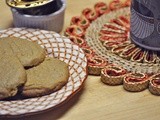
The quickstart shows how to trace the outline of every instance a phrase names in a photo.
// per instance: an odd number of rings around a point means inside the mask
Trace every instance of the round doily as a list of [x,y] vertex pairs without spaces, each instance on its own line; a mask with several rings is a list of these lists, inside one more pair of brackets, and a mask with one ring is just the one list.
[[[108,4],[101,2],[99,2],[94,5],[94,9],[89,8],[83,9],[81,16],[76,16],[71,19],[71,25],[66,29],[65,33],[71,40],[73,42],[81,47],[85,53],[88,61],[88,69],[90,75],[101,75],[101,79],[104,83],[108,83],[113,80],[116,80],[115,85],[119,83],[116,81],[118,77],[123,79],[118,82],[123,85],[126,90],[136,92],[141,91],[147,88],[150,80],[154,74],[159,73],[160,69],[160,53],[146,50],[137,46],[130,41],[129,30],[130,32],[130,8],[131,0],[126,0],[124,3],[119,0],[113,0]],[[110,65],[122,67],[123,69],[127,70],[126,76],[129,76],[129,81],[125,81],[124,76],[119,75],[119,73],[114,66],[112,70],[108,69]],[[140,75],[148,76],[142,79]],[[109,78],[107,75],[105,74],[109,74]],[[158,83],[156,87],[159,87]],[[129,73],[132,74],[133,75],[129,75]]]

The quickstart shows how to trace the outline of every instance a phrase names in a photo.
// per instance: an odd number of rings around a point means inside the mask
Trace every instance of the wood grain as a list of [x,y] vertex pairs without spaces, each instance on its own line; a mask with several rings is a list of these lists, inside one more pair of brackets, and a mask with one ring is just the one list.
[[[138,93],[131,93],[124,90],[122,86],[108,86],[104,84],[100,81],[100,77],[90,76],[89,76],[84,85],[84,86],[80,92],[72,97],[70,100],[61,106],[46,112],[39,114],[31,116],[16,118],[12,120],[53,120],[57,119],[64,120],[126,120],[158,120],[160,117],[160,97],[155,96],[151,94],[148,90]],[[93,7],[93,5],[99,0],[68,0],[67,3],[67,7],[65,17],[65,21],[64,30],[68,25],[69,27],[71,17],[75,16],[79,16],[82,10],[87,7]],[[0,11],[4,11],[5,12],[0,12],[0,29],[4,29],[10,27],[12,24],[12,16],[8,6],[7,7],[4,1],[0,1]],[[106,2],[108,3],[112,0],[100,0]],[[2,120],[8,120],[7,118],[3,118]]]

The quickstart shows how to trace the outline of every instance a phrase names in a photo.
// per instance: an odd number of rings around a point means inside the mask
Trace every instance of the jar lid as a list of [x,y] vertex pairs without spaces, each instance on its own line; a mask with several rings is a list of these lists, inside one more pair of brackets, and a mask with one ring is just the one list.
[[49,3],[55,0],[6,0],[6,3],[11,7],[22,9],[31,8],[41,6]]

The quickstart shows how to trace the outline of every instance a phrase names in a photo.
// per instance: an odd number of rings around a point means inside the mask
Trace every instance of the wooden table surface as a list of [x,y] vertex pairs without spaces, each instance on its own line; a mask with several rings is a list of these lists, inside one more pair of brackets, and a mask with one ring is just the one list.
[[[61,106],[57,108],[44,113],[39,114],[31,116],[24,117],[13,119],[16,120],[53,120],[57,119],[64,120],[159,120],[160,118],[160,97],[155,96],[151,94],[148,90],[138,93],[131,93],[124,90],[122,86],[108,86],[104,84],[100,81],[100,77],[90,76],[89,76],[80,92],[75,95],[67,102]],[[65,17],[65,22],[64,29],[69,25],[71,17],[74,16],[80,15],[81,12],[84,8],[89,7],[93,7],[93,5],[99,0],[68,0],[67,3],[67,7]],[[12,16],[9,7],[5,4],[4,0],[0,0],[0,29],[4,29],[8,28],[12,26]],[[112,1],[110,0],[100,0],[107,2]],[[1,120],[9,120],[5,118],[4,118]]]

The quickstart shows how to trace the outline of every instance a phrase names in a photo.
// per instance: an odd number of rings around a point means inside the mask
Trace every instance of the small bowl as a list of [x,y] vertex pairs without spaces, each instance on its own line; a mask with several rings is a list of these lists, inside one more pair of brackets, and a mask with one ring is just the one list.
[[15,8],[11,8],[12,13],[13,17],[13,23],[15,27],[24,27],[31,28],[42,29],[51,31],[60,32],[62,30],[64,23],[64,17],[66,5],[66,0],[61,0],[62,4],[61,8],[55,12],[52,13],[47,15],[32,15],[24,14],[20,12],[16,9]]

